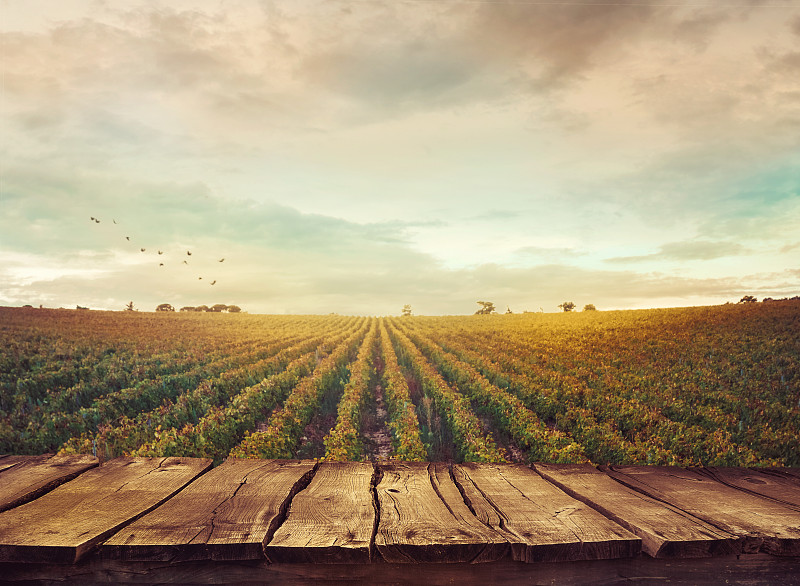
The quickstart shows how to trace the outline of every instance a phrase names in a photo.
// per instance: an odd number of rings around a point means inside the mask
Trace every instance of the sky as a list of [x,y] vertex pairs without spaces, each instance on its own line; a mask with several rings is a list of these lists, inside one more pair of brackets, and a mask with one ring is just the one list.
[[712,305],[748,296],[781,298],[800,294],[800,3],[792,0],[732,1],[321,0],[210,0],[204,1],[0,0],[0,305],[122,310],[130,300],[142,312],[168,302],[175,307],[234,303],[250,313],[397,315],[407,303],[417,315],[471,314],[489,300],[500,310],[554,312],[563,301],[609,309]]

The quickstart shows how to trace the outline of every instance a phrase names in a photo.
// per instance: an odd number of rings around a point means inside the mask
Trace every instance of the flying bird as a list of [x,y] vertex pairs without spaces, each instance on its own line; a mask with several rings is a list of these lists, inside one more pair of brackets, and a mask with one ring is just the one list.
[[97,223],[100,223],[100,220],[95,218],[95,220],[93,220]]
[[144,248],[140,248],[141,252],[145,252],[146,249]]
[[221,259],[217,262],[221,262],[220,263],[224,261],[226,259],[224,258]]
[[95,219],[94,217],[90,217],[90,221],[94,221]]
[[164,254],[163,253],[163,251],[159,250],[158,253],[160,255]]
[[216,280],[215,280],[210,283],[212,286],[216,283]]
[[187,255],[191,256],[192,252],[191,254],[191,251],[187,251]]
[[128,236],[124,237],[126,238],[126,240],[130,241],[130,237]]
[[183,263],[183,264],[187,264],[188,266],[188,261],[184,260]]
[[114,219],[112,219],[113,223],[116,224],[117,224],[116,220]]
[[158,265],[163,267],[164,265],[164,263],[158,263],[160,264]]
[[198,277],[198,280],[202,280],[202,277]]

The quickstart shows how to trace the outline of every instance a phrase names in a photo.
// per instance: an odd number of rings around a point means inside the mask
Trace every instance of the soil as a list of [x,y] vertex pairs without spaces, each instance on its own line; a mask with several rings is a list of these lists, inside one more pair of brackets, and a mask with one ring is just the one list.
[[300,441],[296,454],[297,459],[307,459],[320,458],[325,455],[325,450],[324,439],[336,424],[337,416],[336,412],[332,412],[326,413],[318,412],[312,419],[306,427]]
[[409,391],[409,398],[415,405],[419,405],[423,397],[420,383],[416,379],[416,378],[406,373],[405,376]]
[[477,414],[485,433],[491,433],[494,440],[498,447],[502,449],[506,452],[506,456],[512,463],[528,463],[525,452],[518,447],[506,434],[500,434],[492,426],[491,420],[488,416]]
[[374,403],[368,411],[363,425],[365,441],[364,446],[367,457],[371,461],[383,461],[388,460],[393,451],[391,436],[387,424],[387,413],[383,397],[382,387],[376,384],[373,390]]

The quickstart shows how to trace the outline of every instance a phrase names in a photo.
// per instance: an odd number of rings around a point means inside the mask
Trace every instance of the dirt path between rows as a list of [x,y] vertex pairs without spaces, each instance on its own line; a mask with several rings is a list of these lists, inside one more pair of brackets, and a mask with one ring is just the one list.
[[365,440],[364,446],[367,457],[370,461],[380,461],[387,460],[393,452],[393,448],[392,441],[388,426],[388,419],[381,385],[376,384],[373,389],[374,405],[369,409],[367,417],[364,423],[363,432]]

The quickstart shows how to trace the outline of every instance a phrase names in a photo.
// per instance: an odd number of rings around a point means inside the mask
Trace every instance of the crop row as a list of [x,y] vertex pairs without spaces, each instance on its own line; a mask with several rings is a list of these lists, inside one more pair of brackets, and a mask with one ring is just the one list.
[[411,399],[407,381],[399,365],[390,337],[383,321],[380,322],[380,344],[383,369],[382,378],[384,394],[387,402],[390,429],[396,458],[406,461],[424,461],[428,460],[428,454],[420,435],[419,419],[416,408]]
[[348,365],[349,377],[338,403],[336,425],[323,440],[326,449],[325,458],[329,460],[344,461],[357,461],[363,458],[364,452],[362,433],[363,410],[367,404],[373,378],[377,320],[371,320],[370,327],[362,343],[355,361]]
[[568,436],[561,432],[550,428],[517,397],[496,386],[469,364],[460,360],[454,355],[444,351],[430,340],[419,334],[411,334],[409,338],[420,350],[439,370],[450,383],[471,399],[471,404],[475,410],[491,418],[495,428],[508,435],[515,444],[526,453],[528,458],[534,460],[561,463],[580,463],[588,461],[581,446]]
[[459,459],[466,461],[487,462],[505,462],[506,457],[502,450],[498,448],[491,434],[484,431],[480,421],[471,408],[470,401],[458,390],[449,385],[436,369],[406,335],[400,329],[392,329],[391,333],[394,339],[399,358],[414,374],[421,385],[425,395],[433,399],[436,407],[444,416],[454,436]]
[[251,362],[239,367],[224,367],[216,376],[201,378],[194,387],[181,393],[173,400],[164,398],[163,403],[147,411],[142,410],[132,416],[123,415],[113,423],[99,426],[96,432],[73,435],[61,448],[61,453],[85,453],[91,450],[96,451],[98,445],[109,455],[130,454],[143,450],[151,455],[173,455],[166,447],[160,449],[147,445],[155,440],[165,447],[167,442],[160,442],[161,435],[198,422],[209,410],[227,403],[246,388],[257,384],[269,376],[282,371],[299,358],[309,360],[316,357],[316,353],[325,340],[326,334],[305,339],[288,347],[284,341],[262,350],[267,356],[255,362]]
[[[705,465],[800,465],[800,373],[798,369],[800,304],[789,302],[756,308],[726,307],[591,314],[376,318],[244,316],[124,316],[115,330],[115,316],[98,315],[92,327],[61,315],[27,328],[15,313],[10,326],[3,324],[0,337],[18,341],[3,359],[2,388],[11,391],[0,417],[0,452],[92,452],[108,457],[121,454],[168,456],[291,458],[308,456],[336,460],[366,459],[365,420],[377,421],[374,393],[379,384],[388,410],[383,432],[391,441],[393,458],[404,460],[451,458],[461,461],[527,461]],[[189,331],[202,336],[195,339],[182,337]],[[60,333],[65,322],[75,328]]]
[[[470,324],[437,318],[413,320],[416,329],[473,366],[496,385],[516,393],[536,414],[574,437],[593,461],[680,464],[756,465],[799,463],[800,443],[796,430],[800,425],[800,395],[794,361],[800,345],[789,324],[800,326],[796,304],[777,304],[734,319],[744,308],[716,308],[712,311],[650,312],[620,316],[560,316],[562,329],[547,327],[546,319],[506,320],[499,316]],[[733,384],[732,376],[742,378],[742,384]],[[702,383],[689,385],[687,379]]]

